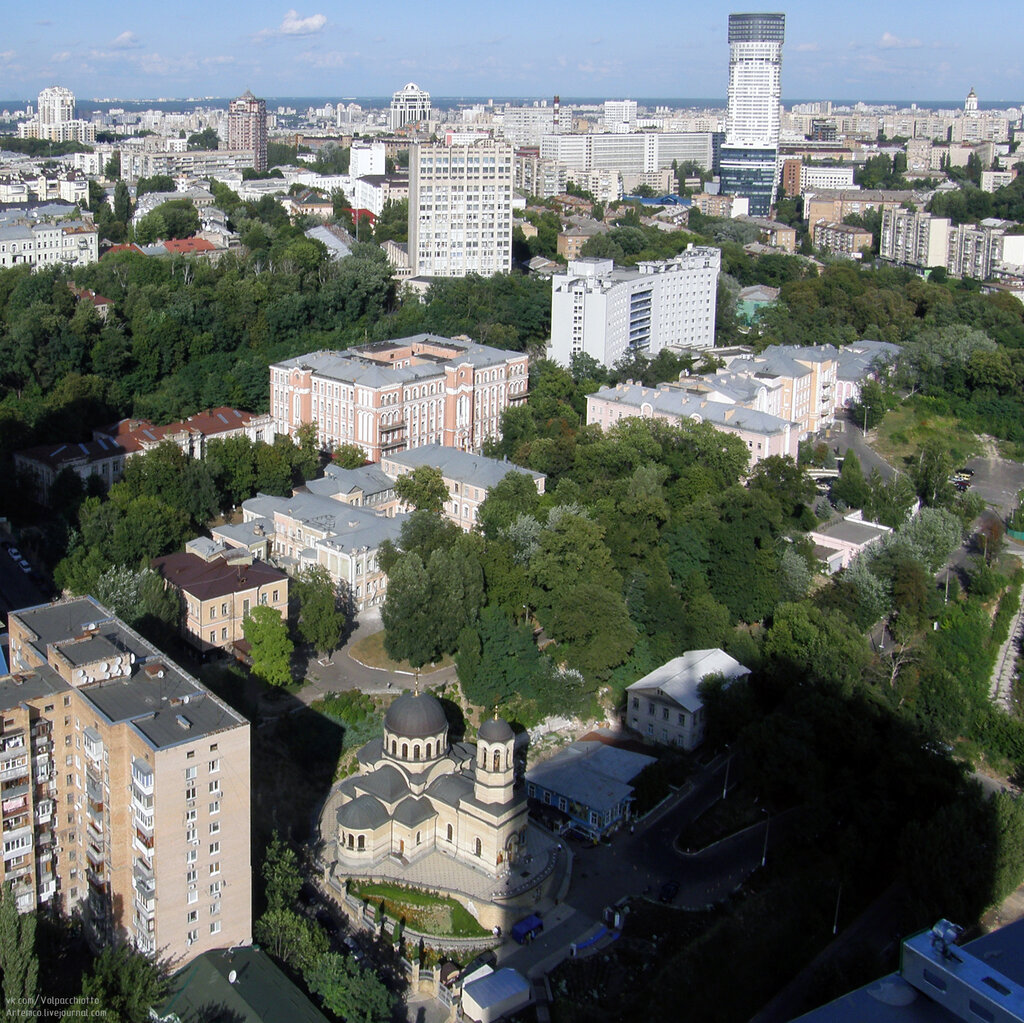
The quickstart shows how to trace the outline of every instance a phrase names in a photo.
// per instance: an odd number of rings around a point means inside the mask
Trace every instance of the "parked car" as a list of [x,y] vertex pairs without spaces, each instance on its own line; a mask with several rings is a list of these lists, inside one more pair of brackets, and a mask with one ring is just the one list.
[[32,571],[31,566],[24,558],[20,558],[17,563],[23,572],[27,574]]
[[7,548],[9,556],[16,561],[20,558],[20,551],[12,545]]

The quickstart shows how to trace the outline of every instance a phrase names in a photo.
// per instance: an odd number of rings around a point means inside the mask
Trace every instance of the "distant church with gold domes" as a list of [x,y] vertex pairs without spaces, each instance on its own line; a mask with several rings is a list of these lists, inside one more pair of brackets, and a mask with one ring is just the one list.
[[[358,753],[359,773],[339,784],[336,817],[336,858],[338,869],[359,873],[385,858],[407,864],[432,852],[441,852],[495,878],[505,875],[525,852],[528,817],[525,795],[515,787],[514,734],[508,723],[496,716],[480,727],[476,744],[449,741],[447,719],[440,701],[430,693],[403,693],[390,706],[384,719],[383,736],[368,743]],[[329,834],[324,820],[321,833]]]

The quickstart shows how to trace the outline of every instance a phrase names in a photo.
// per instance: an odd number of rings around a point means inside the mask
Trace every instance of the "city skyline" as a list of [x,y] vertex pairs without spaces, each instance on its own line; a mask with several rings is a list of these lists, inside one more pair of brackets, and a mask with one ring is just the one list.
[[[298,8],[257,0],[240,11],[187,0],[174,8],[140,11],[138,5],[112,0],[102,20],[65,0],[56,0],[44,17],[22,7],[10,13],[0,55],[0,95],[29,97],[55,82],[68,86],[80,97],[233,96],[248,88],[258,95],[387,95],[412,80],[436,96],[531,95],[665,97],[726,95],[727,14],[747,9],[741,4],[674,12],[652,24],[621,17],[619,9],[602,0],[588,7],[584,21],[551,16],[551,8],[532,3],[519,7],[514,25],[503,8],[451,0],[445,6],[412,11],[386,26],[372,13],[321,2]],[[1009,36],[977,30],[941,5],[893,7],[871,0],[852,8],[822,10],[805,0],[769,6],[787,15],[786,71],[782,102],[808,97],[880,100],[911,96],[955,100],[973,86],[983,101],[1024,95],[1024,66]],[[1016,12],[1000,0],[986,7],[986,25]]]

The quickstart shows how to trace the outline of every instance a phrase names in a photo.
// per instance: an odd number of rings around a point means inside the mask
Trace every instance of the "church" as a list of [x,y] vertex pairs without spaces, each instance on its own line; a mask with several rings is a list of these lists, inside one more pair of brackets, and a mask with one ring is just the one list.
[[343,781],[338,788],[336,847],[338,868],[359,873],[386,857],[404,865],[433,852],[440,852],[495,878],[505,875],[525,851],[528,816],[525,795],[515,792],[514,735],[508,723],[496,716],[479,727],[477,743],[449,742],[447,720],[441,703],[433,694],[416,692],[399,695],[385,714],[382,738],[374,739],[358,752],[359,773]]

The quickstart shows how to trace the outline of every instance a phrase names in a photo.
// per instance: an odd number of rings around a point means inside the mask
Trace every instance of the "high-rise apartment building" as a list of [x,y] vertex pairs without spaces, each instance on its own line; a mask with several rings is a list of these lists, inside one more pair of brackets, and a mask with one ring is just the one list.
[[410,82],[393,94],[390,109],[390,130],[395,133],[407,125],[429,121],[431,110],[430,93],[421,89],[414,83]]
[[64,915],[79,915],[94,948],[124,938],[141,950],[179,963],[210,949],[251,941],[250,774],[250,724],[191,676],[90,597],[80,597],[9,613],[11,674],[0,678],[0,797],[3,837],[0,883],[11,883],[19,912],[54,904]]
[[506,144],[487,141],[466,145],[423,144],[411,146],[409,168],[408,253],[413,276],[460,277],[473,273],[488,276],[511,269],[513,150]]
[[247,150],[253,153],[253,168],[259,172],[266,171],[268,166],[268,138],[266,105],[265,100],[257,98],[248,90],[230,103],[228,117],[228,150]]
[[38,96],[38,110],[35,117],[18,125],[18,135],[22,138],[37,138],[57,142],[75,141],[84,142],[95,142],[96,132],[95,124],[75,118],[75,97],[71,90],[64,87],[54,86],[42,90]]
[[721,190],[726,193],[749,197],[751,215],[765,216],[769,213],[776,183],[780,116],[782,50],[785,31],[785,15],[780,13],[743,13],[729,15],[728,38],[730,50],[726,136],[721,155]]
[[603,123],[606,130],[615,133],[626,133],[636,130],[637,120],[637,102],[630,100],[615,101],[605,100],[603,108]]
[[75,97],[71,90],[64,87],[55,86],[44,89],[38,94],[38,104],[37,119],[41,125],[58,125],[75,120]]
[[691,247],[669,260],[640,262],[636,267],[615,267],[611,259],[582,259],[569,261],[567,272],[552,277],[552,337],[549,358],[567,367],[574,355],[586,353],[608,368],[633,349],[653,357],[665,347],[709,349],[714,345],[717,285],[722,255],[716,247]]

